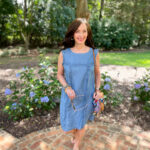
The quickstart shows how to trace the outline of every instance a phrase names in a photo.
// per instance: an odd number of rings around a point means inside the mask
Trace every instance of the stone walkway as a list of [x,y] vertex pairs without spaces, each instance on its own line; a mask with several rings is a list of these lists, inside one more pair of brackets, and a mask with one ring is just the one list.
[[[145,132],[140,130],[134,129],[132,129],[126,126],[120,126],[116,124],[112,124],[101,122],[89,122],[88,124],[88,128],[84,137],[82,143],[80,147],[80,150],[150,150],[150,130],[149,132]],[[0,130],[0,150],[72,150],[73,146],[73,145],[70,140],[71,138],[71,133],[69,134],[64,134],[60,126],[56,127],[54,127],[35,132],[29,134],[24,137],[17,139],[6,132],[2,130]]]

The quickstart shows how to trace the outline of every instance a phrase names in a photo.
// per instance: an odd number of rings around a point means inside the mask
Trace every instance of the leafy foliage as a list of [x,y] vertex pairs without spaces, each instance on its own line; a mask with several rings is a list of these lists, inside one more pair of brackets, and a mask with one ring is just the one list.
[[13,1],[11,0],[4,0],[6,1],[0,0],[0,40],[1,38],[0,43],[1,46],[6,45],[7,45],[8,41],[8,36],[10,33],[10,28],[7,24],[9,21],[10,17],[9,15],[14,13],[15,9],[14,4],[13,6]]
[[132,102],[139,102],[137,101],[143,102],[144,106],[144,109],[150,111],[150,71],[148,68],[147,71],[149,71],[149,73],[148,73],[144,76],[142,76],[144,77],[140,79],[136,81],[135,80],[134,87],[131,91],[131,98]]
[[130,48],[133,44],[133,43],[136,39],[136,34],[135,34],[133,29],[129,24],[125,23],[118,22],[116,19],[112,18],[110,19],[105,19],[101,20],[101,22],[96,19],[93,19],[91,22],[91,29],[92,27],[94,41],[96,46],[99,47],[106,49],[126,49]]
[[29,68],[25,66],[22,71],[16,74],[16,77],[20,78],[21,83],[19,86],[16,81],[14,81],[10,82],[9,86],[10,87],[5,90],[5,94],[8,101],[5,107],[4,106],[4,111],[9,114],[9,117],[15,119],[13,120],[18,120],[24,118],[33,116],[37,111],[47,111],[55,108],[56,104],[54,100],[55,98],[60,97],[60,85],[57,79],[56,78],[56,72],[57,72],[56,68],[51,65],[49,57],[44,57],[41,55],[39,67],[37,73],[33,73],[36,71],[33,68]]
[[[6,46],[12,44],[25,43],[31,47],[42,46],[47,46],[56,47],[60,41],[62,41],[68,25],[75,17],[76,4],[76,0],[36,0],[32,1],[28,0],[23,1],[23,3],[18,3],[18,1],[6,0],[0,0],[0,46]],[[102,16],[103,20],[107,18],[111,20],[108,22],[112,22],[112,17],[113,17],[124,25],[124,28],[121,24],[121,28],[127,29],[128,27],[124,24],[129,23],[134,29],[134,31],[138,36],[136,43],[139,46],[143,44],[150,45],[150,14],[149,12],[150,8],[150,4],[148,0],[128,0],[124,1],[120,0],[104,0],[104,6],[102,10]],[[100,11],[102,7],[101,4],[102,0],[88,0],[88,7],[91,14],[91,21],[94,17],[98,21],[100,18]],[[106,40],[100,41],[106,43],[104,44],[108,49],[112,41],[105,36]],[[129,29],[127,30],[130,40],[126,39],[124,45],[131,42],[130,34],[133,32]],[[111,36],[111,40],[113,35],[118,37],[118,33],[112,34],[107,36]],[[96,45],[100,45],[97,39],[98,35],[95,35],[96,39]],[[124,33],[120,33],[118,38],[123,38]],[[28,2],[26,8],[24,8],[24,1]],[[111,27],[110,31],[114,31],[116,27]],[[118,45],[119,42],[115,43],[114,46]],[[98,22],[92,22],[95,23],[97,27],[97,23]],[[126,48],[125,49],[129,47],[122,46]],[[123,30],[119,32],[124,32]],[[126,38],[128,37],[126,33]],[[120,48],[120,44],[118,47]],[[100,28],[96,27],[95,28]]]
[[111,106],[116,106],[120,105],[123,99],[123,95],[120,93],[115,91],[115,92],[112,91],[113,87],[113,85],[111,77],[108,75],[107,76],[107,72],[101,74],[102,81],[103,81],[101,85],[100,90],[101,91],[104,93],[104,103],[107,104],[111,104]]

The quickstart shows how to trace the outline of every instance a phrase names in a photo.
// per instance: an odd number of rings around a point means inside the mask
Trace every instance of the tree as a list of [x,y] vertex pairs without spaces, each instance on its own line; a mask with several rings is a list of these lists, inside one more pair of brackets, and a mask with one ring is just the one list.
[[21,31],[21,34],[23,39],[25,43],[25,49],[28,50],[30,43],[31,33],[32,27],[31,29],[32,24],[33,14],[33,7],[36,2],[37,1],[31,0],[24,0],[22,4],[19,5],[17,1],[16,0],[16,4],[15,4],[17,9],[16,10],[18,24]]
[[120,0],[106,0],[105,2],[105,6],[104,10],[105,14],[105,17],[109,18],[114,17],[118,19],[119,21],[123,22],[127,22],[131,24],[135,29],[136,34],[139,36],[138,42],[138,46],[142,45],[143,44],[150,44],[150,22],[149,24],[150,16],[150,4],[148,0],[128,0],[124,1]]
[[101,0],[101,7],[100,9],[99,20],[103,19],[102,18],[102,14],[104,6],[104,0]]
[[1,38],[0,43],[1,47],[2,46],[7,43],[7,37],[9,33],[9,30],[6,25],[8,23],[9,19],[9,15],[14,13],[15,9],[13,3],[13,1],[11,0],[4,0],[6,1],[0,0],[0,40]]
[[78,17],[82,18],[86,18],[88,21],[90,17],[90,13],[88,9],[88,5],[87,0],[76,0],[77,7],[76,10],[76,15],[77,19]]

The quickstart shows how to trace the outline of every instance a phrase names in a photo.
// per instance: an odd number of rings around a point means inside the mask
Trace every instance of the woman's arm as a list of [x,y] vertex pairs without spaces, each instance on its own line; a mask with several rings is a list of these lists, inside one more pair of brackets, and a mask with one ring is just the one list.
[[100,81],[101,79],[99,67],[100,67],[100,63],[99,52],[96,57],[96,64],[95,68],[96,80],[95,87],[97,88],[96,92],[94,92],[93,98],[98,99],[105,97],[104,96],[103,92],[102,92],[99,90],[101,82]]
[[67,83],[64,77],[64,68],[62,64],[63,62],[63,57],[62,52],[60,52],[58,58],[58,67],[57,78],[64,88],[67,84]]
[[[57,78],[64,88],[66,86],[67,84],[67,83],[64,77],[64,68],[62,64],[63,62],[63,56],[61,51],[58,57],[58,67]],[[75,98],[76,94],[75,96],[75,93],[73,89],[69,87],[70,88],[65,89],[66,94],[68,95],[71,100]]]
[[101,78],[100,73],[100,68],[99,70],[100,66],[100,62],[99,51],[96,57],[96,61],[95,72],[96,76],[95,74],[96,78],[96,82],[95,86],[98,90],[100,87],[100,82]]

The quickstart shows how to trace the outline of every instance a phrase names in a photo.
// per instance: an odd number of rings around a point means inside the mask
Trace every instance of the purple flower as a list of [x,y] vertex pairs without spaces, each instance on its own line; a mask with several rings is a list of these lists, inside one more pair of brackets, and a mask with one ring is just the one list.
[[35,99],[35,102],[39,101],[37,100],[39,99]]
[[145,86],[145,90],[147,93],[150,89],[150,88],[146,87]]
[[16,109],[16,107],[12,107],[12,109]]
[[46,95],[45,97],[41,97],[41,102],[48,102],[49,100],[49,99]]
[[30,96],[31,98],[35,96],[35,93],[31,91],[30,94]]
[[23,67],[22,70],[24,71],[28,70],[28,67]]
[[108,84],[107,83],[104,87],[105,90],[109,90],[110,89],[110,85]]
[[134,95],[134,99],[135,101],[139,100],[139,97],[135,96]]
[[12,109],[16,109],[17,102],[16,104],[16,102],[12,104]]
[[43,80],[44,84],[48,85],[50,82],[46,80]]
[[133,86],[137,89],[139,89],[141,86],[141,84],[136,84]]
[[17,72],[16,77],[20,77],[20,73],[18,73]]
[[148,83],[146,81],[144,84],[145,87],[148,87]]
[[6,88],[5,91],[5,95],[9,95],[13,93],[12,92],[10,89]]
[[12,104],[12,106],[16,106],[18,104],[16,102]]
[[41,65],[42,68],[47,68],[47,66],[45,65]]
[[110,78],[106,77],[105,80],[106,82],[110,82],[112,80]]

